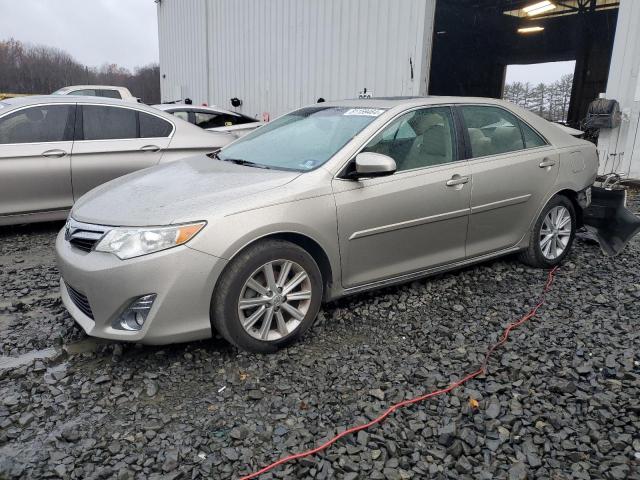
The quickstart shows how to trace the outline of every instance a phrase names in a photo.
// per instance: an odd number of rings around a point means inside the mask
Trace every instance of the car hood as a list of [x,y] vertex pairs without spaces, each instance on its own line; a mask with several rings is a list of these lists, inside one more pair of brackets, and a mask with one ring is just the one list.
[[139,171],[111,181],[90,191],[79,199],[72,209],[71,215],[76,221],[113,226],[136,226],[165,225],[178,222],[202,220],[234,209],[245,208],[253,195],[285,185],[301,173],[248,167],[221,161],[203,155]]

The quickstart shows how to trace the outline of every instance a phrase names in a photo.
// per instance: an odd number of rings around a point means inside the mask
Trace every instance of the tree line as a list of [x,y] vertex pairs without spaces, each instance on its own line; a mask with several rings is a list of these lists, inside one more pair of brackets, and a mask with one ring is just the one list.
[[14,39],[0,41],[0,92],[24,94],[49,94],[63,86],[83,84],[101,84],[127,87],[136,97],[149,104],[160,103],[160,76],[159,65],[154,63],[136,68],[133,72],[116,64],[105,64],[100,67],[91,67],[81,64],[65,51],[53,47],[38,45],[30,45]]
[[573,79],[573,74],[567,74],[562,76],[559,80],[551,83],[540,83],[534,86],[530,83],[514,82],[505,85],[503,94],[503,98],[524,108],[531,111],[548,120],[556,122],[561,121],[566,121],[570,102]]

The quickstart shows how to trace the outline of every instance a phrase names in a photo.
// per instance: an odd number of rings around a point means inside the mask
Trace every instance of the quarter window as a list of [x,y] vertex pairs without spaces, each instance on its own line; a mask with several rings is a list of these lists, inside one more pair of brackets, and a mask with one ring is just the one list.
[[144,138],[163,137],[169,136],[173,128],[170,123],[158,117],[143,112],[139,112],[140,130],[140,137]]
[[362,151],[380,153],[391,157],[396,161],[397,171],[407,170],[449,163],[457,159],[453,119],[450,107],[435,107],[417,110],[404,114],[372,139]]
[[524,137],[525,147],[528,148],[533,148],[547,145],[547,142],[536,132],[532,128],[525,124],[521,122],[522,132]]
[[525,149],[519,121],[514,115],[501,108],[486,106],[463,106],[462,111],[468,132],[473,158],[510,152]]
[[138,138],[137,121],[137,111],[130,109],[105,106],[99,106],[85,105],[83,108],[83,131],[85,140],[125,139]]
[[27,108],[9,114],[0,120],[0,144],[58,142],[71,139],[71,131],[66,127],[71,127],[70,117],[73,111],[73,107],[66,105],[47,105]]

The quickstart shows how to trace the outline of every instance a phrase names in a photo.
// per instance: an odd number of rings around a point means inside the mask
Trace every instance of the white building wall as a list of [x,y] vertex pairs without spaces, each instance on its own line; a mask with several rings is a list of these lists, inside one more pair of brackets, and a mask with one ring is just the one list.
[[162,0],[158,5],[159,54],[161,83],[161,97],[163,102],[175,101],[190,98],[205,101],[208,96],[207,91],[207,57],[206,0]]
[[[623,115],[623,120],[620,127],[613,129],[601,129],[598,144],[600,155],[600,173],[608,173],[614,169],[618,172],[628,173],[631,179],[640,179],[640,53],[640,0],[621,0],[619,10],[611,63],[606,93],[606,98],[619,100]],[[609,156],[616,153],[616,157]],[[612,165],[615,158],[616,164]]]
[[[160,61],[164,101],[169,99],[172,84],[184,84],[195,104],[205,102],[230,108],[230,98],[237,97],[244,101],[238,111],[261,118],[265,111],[273,118],[292,109],[315,102],[321,97],[327,100],[356,97],[365,88],[376,96],[413,95],[426,94],[428,81],[435,0],[162,0],[158,9],[160,37]],[[208,74],[204,72],[203,62],[202,55],[208,58]],[[202,25],[202,10],[206,10],[206,25]],[[208,34],[208,43],[200,43]],[[208,79],[204,89],[201,82]],[[196,32],[188,32],[187,25]]]

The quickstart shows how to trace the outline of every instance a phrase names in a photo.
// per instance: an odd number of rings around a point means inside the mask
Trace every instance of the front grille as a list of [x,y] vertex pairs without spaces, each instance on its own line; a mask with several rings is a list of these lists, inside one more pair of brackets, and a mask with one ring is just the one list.
[[76,238],[71,238],[70,243],[75,247],[86,252],[88,252],[92,250],[94,245],[96,244],[97,240],[90,239]]
[[74,247],[86,252],[90,252],[96,244],[104,235],[108,229],[101,226],[81,223],[70,219],[66,227],[65,234],[65,238]]
[[87,316],[93,320],[94,319],[92,311],[87,297],[70,286],[71,285],[65,284],[69,295],[74,304]]

